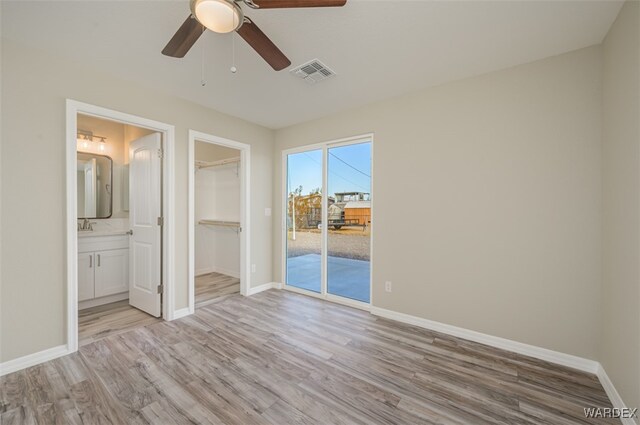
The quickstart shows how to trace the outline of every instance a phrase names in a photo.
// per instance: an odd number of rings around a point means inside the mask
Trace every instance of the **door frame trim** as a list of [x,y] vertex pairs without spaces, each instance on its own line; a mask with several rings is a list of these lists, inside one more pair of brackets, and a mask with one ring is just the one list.
[[[369,310],[374,303],[373,293],[374,251],[374,242],[373,238],[374,230],[374,169],[375,157],[374,153],[375,145],[373,132],[348,137],[305,145],[282,150],[281,155],[281,228],[281,268],[282,288],[290,291],[365,310]],[[287,227],[287,208],[288,204],[287,189],[287,155],[305,152],[312,150],[322,150],[323,160],[322,170],[323,190],[327,186],[328,180],[327,176],[328,170],[326,161],[328,148],[368,142],[371,142],[371,167],[372,171],[370,183],[371,187],[371,229],[370,252],[370,296],[369,303],[358,301],[328,293],[322,293],[323,288],[327,287],[327,278],[326,274],[327,264],[326,255],[328,239],[328,226],[323,226],[322,235],[322,273],[321,293],[307,290],[287,285],[286,265]],[[327,214],[328,198],[324,195],[322,201],[323,219]]]
[[240,187],[240,228],[240,292],[244,297],[249,295],[251,272],[251,263],[250,259],[251,247],[251,217],[250,208],[251,192],[250,188],[251,168],[251,145],[190,129],[188,137],[188,310],[190,315],[195,312],[195,142],[198,141],[240,150]]
[[81,114],[157,131],[162,134],[163,151],[162,168],[162,207],[164,222],[162,231],[163,249],[162,255],[163,295],[162,317],[166,320],[174,320],[175,316],[175,199],[175,127],[172,125],[82,102],[66,98],[66,256],[67,304],[66,308],[67,322],[67,349],[70,354],[78,350],[78,302],[77,287],[78,283],[77,262],[78,247],[77,234],[77,175],[76,171],[77,133],[77,115]]

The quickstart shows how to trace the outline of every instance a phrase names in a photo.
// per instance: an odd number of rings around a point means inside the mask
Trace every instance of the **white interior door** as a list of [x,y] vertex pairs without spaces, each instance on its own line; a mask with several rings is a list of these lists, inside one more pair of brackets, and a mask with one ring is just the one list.
[[130,165],[129,194],[129,201],[130,223],[133,233],[130,240],[129,285],[129,304],[158,318],[161,313],[161,259],[161,187],[161,137],[160,133],[153,133],[131,142],[129,152]]

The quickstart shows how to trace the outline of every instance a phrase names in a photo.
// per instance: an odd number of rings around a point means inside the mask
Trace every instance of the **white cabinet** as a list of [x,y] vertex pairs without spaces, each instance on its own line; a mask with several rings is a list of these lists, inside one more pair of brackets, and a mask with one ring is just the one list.
[[[78,298],[80,309],[128,298],[129,284],[129,253],[127,236],[117,235],[119,236],[100,236],[79,238],[78,249]],[[116,295],[122,295],[115,298]]]
[[83,301],[95,298],[94,283],[94,253],[78,253],[78,300]]
[[129,253],[129,249],[117,249],[119,250],[100,251],[95,253],[96,258],[95,277],[95,297],[101,297],[124,292],[129,290],[129,275],[128,271]]

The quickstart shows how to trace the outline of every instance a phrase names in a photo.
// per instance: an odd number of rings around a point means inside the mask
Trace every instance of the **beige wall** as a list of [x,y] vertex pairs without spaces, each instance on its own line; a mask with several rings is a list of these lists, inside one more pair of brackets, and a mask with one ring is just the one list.
[[[370,132],[375,133],[373,166],[374,200],[373,246],[373,302],[376,306],[588,358],[596,358],[600,307],[601,243],[600,226],[601,48],[595,46],[522,66],[421,91],[277,131],[274,158],[275,183],[274,196],[274,279],[281,282],[281,149]],[[409,203],[420,219],[409,223],[402,203]],[[393,281],[393,293],[384,292],[385,280]]]
[[65,99],[69,98],[176,125],[176,265],[176,308],[187,307],[187,152],[188,130],[193,129],[250,144],[252,148],[252,230],[251,261],[257,265],[257,272],[252,275],[252,285],[256,286],[272,281],[272,239],[271,218],[264,216],[264,207],[270,207],[272,198],[273,132],[257,125],[88,69],[81,64],[65,61],[47,53],[2,40],[2,148],[1,179],[3,183],[1,222],[2,241],[2,278],[0,340],[0,361],[5,361],[66,343],[65,303],[66,295],[65,245]]
[[196,141],[195,144],[195,149],[194,156],[196,161],[204,161],[211,162],[220,160],[240,157],[241,152],[239,150],[209,143]]
[[616,388],[629,407],[640,407],[640,144],[640,3],[633,1],[625,4],[603,44],[603,246],[604,250],[602,299],[603,309],[602,343],[600,353],[600,360]]

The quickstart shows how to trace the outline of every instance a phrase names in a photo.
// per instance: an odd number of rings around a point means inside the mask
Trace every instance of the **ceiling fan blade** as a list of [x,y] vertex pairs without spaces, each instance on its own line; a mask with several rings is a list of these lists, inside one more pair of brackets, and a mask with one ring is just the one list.
[[190,49],[202,34],[204,30],[204,26],[197,21],[191,14],[180,27],[162,51],[163,55],[179,58],[183,58]]
[[346,0],[253,0],[253,3],[259,6],[260,9],[279,8],[293,8],[316,7],[340,7],[346,5]]
[[236,31],[274,70],[279,71],[286,68],[291,65],[290,61],[268,37],[257,27],[253,21],[245,17],[245,21],[241,27]]

